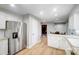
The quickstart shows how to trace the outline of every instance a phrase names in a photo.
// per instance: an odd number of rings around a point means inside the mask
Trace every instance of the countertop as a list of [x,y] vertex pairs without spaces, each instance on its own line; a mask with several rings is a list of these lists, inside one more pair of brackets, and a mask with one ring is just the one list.
[[47,34],[50,35],[62,36],[69,38],[79,39],[79,36],[77,35],[67,35],[55,34]]
[[0,41],[7,40],[9,40],[5,37],[0,37]]
[[56,37],[57,37],[61,39],[61,37],[66,39],[70,41],[69,42],[75,47],[78,47],[79,49],[79,36],[77,35],[78,36],[74,35],[66,35],[54,34],[48,34],[49,37],[53,37],[51,36]]

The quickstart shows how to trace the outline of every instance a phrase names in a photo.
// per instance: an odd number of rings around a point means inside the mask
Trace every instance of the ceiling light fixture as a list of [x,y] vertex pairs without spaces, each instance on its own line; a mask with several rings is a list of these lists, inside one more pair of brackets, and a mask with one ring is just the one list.
[[55,14],[55,16],[58,16],[58,14]]
[[53,8],[53,12],[56,12],[57,10],[57,8]]
[[14,7],[15,5],[14,4],[10,4],[10,6]]
[[40,11],[40,15],[43,15],[44,14],[43,11]]
[[56,20],[59,20],[57,17]]

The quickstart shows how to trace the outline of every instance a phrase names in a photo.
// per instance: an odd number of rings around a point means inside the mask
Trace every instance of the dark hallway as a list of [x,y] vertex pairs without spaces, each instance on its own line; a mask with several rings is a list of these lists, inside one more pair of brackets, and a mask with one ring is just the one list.
[[47,35],[47,25],[42,25],[42,35]]

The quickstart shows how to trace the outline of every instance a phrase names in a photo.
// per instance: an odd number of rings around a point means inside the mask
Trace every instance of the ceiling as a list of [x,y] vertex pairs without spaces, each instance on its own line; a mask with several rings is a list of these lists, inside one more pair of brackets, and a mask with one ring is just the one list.
[[68,17],[75,5],[71,4],[17,4],[13,5],[5,4],[1,4],[0,7],[9,11],[22,15],[27,14],[31,14],[38,18],[43,22],[56,22],[54,23],[58,22],[56,23],[62,22],[66,22],[68,18]]

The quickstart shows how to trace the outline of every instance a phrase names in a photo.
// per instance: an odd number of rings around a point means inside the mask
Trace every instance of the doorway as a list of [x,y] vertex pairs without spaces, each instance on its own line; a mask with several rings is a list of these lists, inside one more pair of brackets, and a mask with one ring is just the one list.
[[23,39],[22,44],[22,48],[26,48],[27,46],[27,24],[25,23],[23,23]]
[[41,26],[42,28],[42,35],[45,35],[46,37],[47,33],[47,25],[43,25]]

